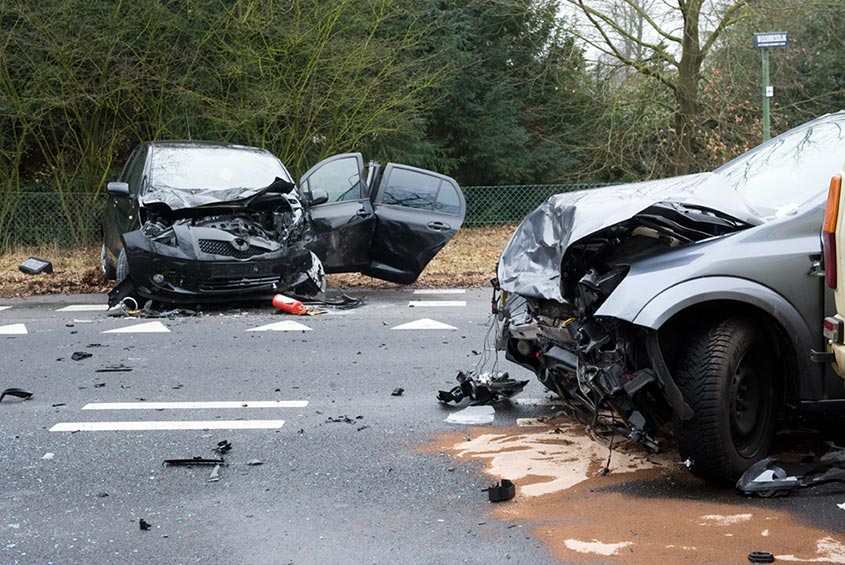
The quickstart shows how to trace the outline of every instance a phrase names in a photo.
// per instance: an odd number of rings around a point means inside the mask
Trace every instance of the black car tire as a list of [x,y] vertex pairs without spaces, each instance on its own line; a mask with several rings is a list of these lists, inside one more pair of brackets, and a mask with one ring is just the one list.
[[122,282],[127,277],[128,273],[128,262],[126,256],[125,250],[121,249],[120,253],[118,257],[116,268],[116,281],[118,284]]
[[116,271],[115,266],[108,261],[105,243],[103,243],[101,249],[101,255],[100,257],[102,273],[106,278],[111,280],[115,280],[116,276]]
[[778,391],[775,368],[771,354],[772,346],[765,333],[750,320],[743,318],[727,318],[712,324],[693,336],[679,363],[675,376],[677,384],[695,414],[689,421],[681,422],[676,416],[674,428],[682,460],[687,460],[692,472],[703,479],[718,483],[735,482],[749,466],[766,456],[771,445],[776,421]]

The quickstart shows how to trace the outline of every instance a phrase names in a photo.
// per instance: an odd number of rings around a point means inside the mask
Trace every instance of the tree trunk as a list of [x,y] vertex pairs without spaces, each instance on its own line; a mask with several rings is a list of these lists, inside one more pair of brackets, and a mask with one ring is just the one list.
[[675,128],[674,157],[676,174],[688,174],[694,161],[696,129],[698,114],[698,89],[702,59],[699,32],[699,22],[702,0],[691,0],[682,9],[684,20],[684,31],[682,39],[682,54],[678,70],[678,81],[675,95],[678,107],[674,122]]

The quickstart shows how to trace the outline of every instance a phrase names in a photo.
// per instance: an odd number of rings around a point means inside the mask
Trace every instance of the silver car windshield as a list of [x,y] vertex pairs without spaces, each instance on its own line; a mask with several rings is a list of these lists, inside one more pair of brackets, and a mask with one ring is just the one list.
[[291,182],[289,173],[275,156],[266,152],[244,147],[222,147],[158,146],[152,154],[149,189],[204,190],[216,191],[237,188],[253,189],[268,186],[278,177]]
[[831,176],[841,169],[845,160],[845,113],[837,113],[810,122],[778,136],[731,161],[713,172],[723,177],[762,217],[779,217],[793,212],[802,204],[827,189]]

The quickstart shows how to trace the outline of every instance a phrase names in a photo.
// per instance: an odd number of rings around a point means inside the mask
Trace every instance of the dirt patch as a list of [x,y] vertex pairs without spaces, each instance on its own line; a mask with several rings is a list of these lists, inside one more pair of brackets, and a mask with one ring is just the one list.
[[830,531],[800,523],[787,512],[773,508],[766,500],[744,498],[729,490],[710,487],[693,477],[679,464],[677,453],[650,455],[640,446],[618,438],[607,476],[600,473],[607,459],[608,447],[589,438],[583,427],[572,423],[558,422],[546,428],[469,429],[470,439],[460,433],[441,436],[425,451],[446,453],[459,460],[482,460],[485,470],[495,481],[505,477],[517,483],[517,496],[510,502],[491,506],[492,515],[504,521],[526,523],[559,560],[576,563],[744,563],[750,551],[771,551],[779,561],[845,563],[845,537],[832,523]]
[[[7,248],[0,256],[0,298],[4,298],[63,293],[97,293],[109,291],[114,284],[102,276],[99,265],[100,246],[69,248],[55,246]],[[463,287],[488,286],[490,279],[495,276],[495,265],[504,246],[514,230],[515,226],[482,227],[461,229],[448,245],[434,258],[413,287]],[[352,287],[401,288],[401,286],[357,274],[328,275],[329,287]],[[27,275],[18,271],[18,265],[31,256],[35,256],[49,260],[53,263],[54,273],[50,275]]]

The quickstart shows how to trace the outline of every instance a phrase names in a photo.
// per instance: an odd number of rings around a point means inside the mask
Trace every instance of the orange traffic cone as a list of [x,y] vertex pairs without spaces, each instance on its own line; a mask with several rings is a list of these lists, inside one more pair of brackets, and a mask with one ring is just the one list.
[[301,301],[288,297],[282,294],[276,294],[272,300],[272,305],[277,309],[295,315],[303,315],[307,313],[307,310]]

